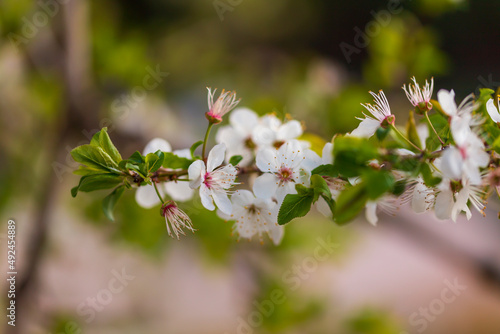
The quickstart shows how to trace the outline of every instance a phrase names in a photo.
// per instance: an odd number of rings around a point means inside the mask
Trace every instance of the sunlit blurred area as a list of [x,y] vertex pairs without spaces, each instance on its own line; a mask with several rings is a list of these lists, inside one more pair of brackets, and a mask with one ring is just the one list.
[[78,166],[69,153],[75,146],[87,143],[104,126],[124,157],[141,150],[155,136],[168,140],[174,149],[184,149],[202,138],[206,127],[207,87],[236,91],[241,105],[261,114],[274,112],[281,117],[291,116],[304,124],[303,138],[315,147],[330,141],[335,134],[353,131],[364,108],[359,104],[373,101],[368,91],[385,90],[398,123],[404,127],[410,106],[401,87],[414,76],[422,82],[434,78],[435,87],[455,90],[458,101],[482,88],[500,87],[500,2],[483,0],[296,1],[288,0],[104,0],[2,0],[0,10],[0,271],[7,273],[7,220],[14,219],[17,225],[17,327],[8,326],[5,315],[8,281],[0,282],[2,310],[0,332],[28,334],[222,333],[469,334],[500,334],[500,203],[492,195],[485,218],[476,213],[470,221],[460,216],[456,223],[437,220],[432,213],[413,215],[407,206],[401,206],[394,216],[381,213],[376,228],[362,216],[343,227],[315,212],[286,224],[283,242],[277,247],[267,239],[247,241],[232,233],[232,225],[201,207],[199,196],[179,206],[189,214],[196,230],[177,240],[169,237],[159,207],[144,210],[135,202],[134,191],[127,192],[116,206],[114,223],[104,216],[101,203],[107,191],[71,196],[70,191],[79,181],[73,172]]

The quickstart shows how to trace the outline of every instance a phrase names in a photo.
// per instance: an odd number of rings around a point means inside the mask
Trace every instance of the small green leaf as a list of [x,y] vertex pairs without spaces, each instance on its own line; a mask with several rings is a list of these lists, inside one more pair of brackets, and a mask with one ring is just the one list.
[[234,166],[235,166],[244,158],[240,155],[235,155],[230,158],[229,163],[230,164]]
[[117,187],[114,191],[104,198],[103,203],[102,201],[102,206],[104,213],[109,220],[114,221],[114,216],[113,211],[116,204],[119,199],[122,195],[125,189],[124,185]]
[[94,146],[89,144],[79,146],[72,150],[71,153],[72,156],[75,161],[85,165],[94,169],[110,172],[116,173],[120,173],[118,165],[101,147]]
[[364,208],[368,199],[367,191],[364,182],[362,182],[354,186],[346,188],[345,190],[341,192],[336,202],[334,218],[336,223],[340,225],[343,225],[347,223],[357,216],[360,211]]
[[328,164],[324,164],[326,165],[321,165],[312,170],[311,174],[314,175],[316,174],[321,176],[336,177],[339,175],[338,170],[333,166],[335,165]]
[[371,142],[364,138],[347,137],[337,136],[334,141],[334,167],[342,176],[351,177],[359,176],[363,170],[368,169],[368,161],[379,158],[378,148]]
[[74,198],[79,191],[84,192],[88,192],[97,190],[113,188],[119,184],[123,181],[123,177],[113,174],[107,173],[109,174],[97,174],[89,175],[81,177],[80,182],[79,180],[79,185],[71,189],[71,193]]
[[153,153],[149,153],[146,157],[146,171],[148,176],[153,173],[157,171],[162,165],[165,157],[164,153],[159,150],[157,152]]
[[181,157],[178,156],[170,152],[164,152],[165,156],[163,163],[163,167],[167,168],[176,169],[188,169],[191,164],[193,161],[189,159]]
[[367,170],[362,174],[362,178],[366,186],[366,193],[369,199],[373,200],[379,197],[385,193],[391,191],[394,186],[395,180],[393,175],[389,172],[381,170],[378,171],[374,170]]
[[331,199],[332,195],[327,183],[323,177],[319,175],[316,174],[311,176],[311,186],[314,190],[313,204],[314,203],[319,199],[319,196],[323,196],[328,198]]
[[107,128],[104,127],[92,137],[90,145],[102,148],[116,163],[119,163],[122,159],[121,155],[112,142],[107,132]]
[[388,126],[387,128],[379,127],[376,131],[376,135],[378,140],[381,141],[383,141],[387,136],[390,132],[391,129]]
[[128,161],[133,163],[137,165],[147,162],[145,160],[145,158],[138,150],[131,155],[129,159],[127,159]]
[[[450,139],[450,130],[447,115],[446,117],[440,114],[434,114],[429,117],[431,122],[432,123],[440,138],[446,143],[448,143]],[[426,141],[426,149],[429,151],[435,151],[441,147],[441,143],[432,129],[429,124],[429,136]]]
[[424,181],[425,185],[429,187],[433,187],[437,185],[441,182],[441,178],[432,176],[432,172],[430,167],[427,163],[423,163],[420,167],[420,174],[421,174]]
[[191,146],[190,151],[191,157],[194,157],[195,156],[194,153],[199,146],[203,144],[203,141],[201,140],[197,142],[196,142]]
[[292,220],[292,219],[305,216],[310,210],[313,200],[312,194],[287,194],[280,208],[278,215],[278,224],[282,225],[286,224]]

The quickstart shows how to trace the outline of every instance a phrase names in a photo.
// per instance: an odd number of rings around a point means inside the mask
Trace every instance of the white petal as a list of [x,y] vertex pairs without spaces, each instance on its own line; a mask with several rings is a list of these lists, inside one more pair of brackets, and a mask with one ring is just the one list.
[[213,200],[214,199],[215,203],[219,209],[220,210],[224,213],[227,214],[231,214],[232,212],[232,206],[231,202],[228,197],[226,192],[224,191],[211,191]]
[[263,172],[274,172],[278,171],[279,165],[278,167],[277,154],[278,154],[276,150],[271,148],[266,148],[258,151],[256,157],[256,164],[259,169]]
[[331,209],[330,208],[326,201],[321,197],[320,197],[318,201],[316,203],[316,208],[320,213],[326,217],[331,217],[332,215]]
[[182,202],[185,201],[191,200],[194,194],[194,191],[187,182],[182,181],[180,182],[168,182],[164,184],[166,192],[173,200]]
[[252,132],[252,141],[258,145],[260,147],[267,147],[272,146],[276,139],[276,132],[271,129],[267,127],[262,125],[257,125]]
[[278,140],[282,140],[285,141],[292,139],[294,139],[302,135],[303,131],[300,122],[299,122],[295,120],[291,120],[279,127],[279,129],[277,135]]
[[444,176],[450,179],[460,179],[462,175],[463,165],[463,161],[459,149],[453,146],[448,148],[444,151],[442,156],[441,165],[441,170]]
[[462,211],[468,211],[468,219],[470,219],[470,212],[467,206],[467,203],[469,195],[469,191],[467,187],[463,187],[456,196],[456,201],[452,209],[451,217],[454,222],[456,222],[457,215]]
[[268,199],[274,197],[278,186],[278,180],[273,174],[265,173],[257,178],[254,182],[253,189],[255,196],[259,198]]
[[458,116],[452,117],[450,127],[452,134],[456,144],[460,146],[464,145],[467,141],[467,139],[471,133],[471,130],[469,124],[471,119],[470,115],[468,116],[460,117]]
[[216,142],[220,144],[221,143],[225,144],[228,150],[240,148],[244,143],[244,139],[243,135],[231,126],[224,126],[219,129],[216,135]]
[[411,204],[412,208],[415,213],[422,213],[426,211],[429,207],[428,200],[429,202],[429,198],[428,198],[430,193],[428,188],[422,183],[424,182],[419,181],[415,186],[412,197]]
[[211,150],[208,155],[207,162],[207,170],[208,172],[212,172],[215,168],[221,165],[224,161],[225,154],[226,148],[225,144],[219,144],[214,146]]
[[281,185],[277,188],[276,193],[276,199],[280,207],[283,201],[287,194],[296,194],[297,192],[295,188],[295,183],[293,182],[288,182],[286,183]]
[[329,142],[327,143],[326,143],[322,151],[322,164],[333,164],[333,143]]
[[201,160],[196,160],[189,166],[188,171],[188,175],[190,180],[190,184],[189,184],[192,189],[195,189],[199,187],[201,183],[202,179],[202,175],[205,171],[205,165],[203,161]]
[[447,115],[452,116],[456,116],[457,114],[457,106],[455,100],[455,94],[453,90],[449,91],[447,91],[443,89],[442,89],[437,93],[438,101],[442,109]]
[[493,99],[489,99],[486,105],[486,107],[487,111],[493,121],[498,123],[499,121],[500,123],[500,114],[494,103]]
[[159,150],[166,152],[171,152],[172,149],[170,144],[165,140],[161,138],[155,138],[146,144],[146,145],[143,151],[143,155],[146,155],[150,153],[154,153]]
[[306,149],[304,153],[305,159],[304,158],[300,165],[309,171],[311,171],[322,164],[322,160],[317,153],[309,149]]
[[366,219],[374,226],[376,226],[378,219],[376,212],[377,208],[377,203],[372,201],[368,201],[366,204],[365,213]]
[[[153,185],[145,185],[147,186],[142,186],[138,188],[135,194],[135,198],[137,203],[142,207],[148,209],[153,207],[161,203],[161,202],[157,195]],[[160,194],[164,195],[162,192],[161,186],[160,185],[159,190]]]
[[437,195],[435,205],[435,214],[437,218],[442,220],[449,219],[451,216],[454,203],[453,196],[451,190],[443,190]]
[[284,226],[279,225],[276,223],[270,223],[268,235],[275,245],[279,245],[281,242],[283,238],[284,234]]
[[180,150],[174,150],[173,153],[178,156],[183,158],[192,159],[192,155],[191,154],[190,149],[182,149]]
[[376,131],[380,126],[380,122],[377,120],[370,118],[366,118],[361,121],[361,122],[356,129],[353,130],[350,134],[350,136],[355,137],[371,137]]
[[424,150],[426,147],[426,141],[429,136],[429,129],[427,124],[421,124],[417,126],[417,131],[421,144],[421,145]]
[[258,115],[253,111],[247,108],[237,108],[230,114],[229,119],[231,124],[238,130],[242,131],[245,135],[249,135],[252,131],[258,124]]
[[203,184],[202,184],[200,188],[200,198],[203,206],[208,210],[213,211],[215,208],[214,204],[212,199],[210,190]]
[[231,200],[233,204],[238,205],[244,207],[244,206],[251,205],[254,201],[255,200],[255,196],[248,190],[238,190],[231,196]]

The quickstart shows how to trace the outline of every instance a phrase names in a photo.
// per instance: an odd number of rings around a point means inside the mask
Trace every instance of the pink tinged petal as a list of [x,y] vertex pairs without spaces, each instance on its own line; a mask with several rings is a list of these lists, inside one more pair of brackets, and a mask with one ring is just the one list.
[[322,151],[322,164],[333,164],[333,143],[326,143]]
[[373,225],[374,226],[376,226],[378,219],[376,212],[377,208],[377,203],[372,201],[368,201],[370,202],[367,202],[365,210],[365,216],[369,223]]
[[278,188],[278,178],[271,174],[267,173],[260,176],[254,181],[253,190],[256,197],[265,199],[269,199],[275,196],[275,194]]
[[172,150],[171,146],[166,140],[159,138],[155,138],[148,142],[147,144],[143,151],[143,155],[146,155],[150,153],[154,153],[159,150],[165,152],[171,152]]
[[[153,207],[161,203],[160,199],[158,197],[154,188],[154,186],[150,185],[145,185],[147,186],[142,186],[138,188],[135,194],[135,198],[138,205],[144,208],[148,209]],[[159,191],[162,196],[164,195],[163,191],[162,191],[161,187],[159,187]]]
[[356,129],[353,130],[350,134],[350,136],[355,137],[367,137],[367,138],[372,136],[380,126],[380,122],[377,120],[370,118],[366,118],[361,121],[361,122]]
[[238,205],[243,207],[249,205],[251,205],[255,200],[255,196],[248,190],[239,190],[235,192],[234,192],[232,196],[231,195],[231,200],[234,205]]
[[256,164],[259,169],[263,172],[276,172],[279,170],[279,166],[277,158],[277,151],[274,149],[270,148],[266,148],[258,151],[256,157]]
[[444,152],[442,156],[441,164],[440,168],[444,176],[450,179],[460,179],[462,175],[463,166],[463,162],[462,157],[458,148],[454,147],[448,147]]
[[225,154],[226,148],[225,144],[217,144],[219,145],[215,145],[209,153],[207,160],[207,172],[211,172],[216,168],[221,165],[224,161]]
[[279,129],[277,135],[278,139],[281,140],[288,141],[286,140],[294,139],[302,135],[303,131],[300,122],[299,122],[295,120],[291,120],[279,127]]
[[199,187],[202,181],[202,176],[205,171],[205,165],[203,161],[201,160],[197,160],[191,164],[188,169],[188,174],[190,181],[189,186],[193,189],[195,189]]
[[213,211],[215,208],[211,195],[211,191],[203,184],[200,186],[200,190],[199,192],[201,201],[203,206],[208,210]]
[[252,131],[258,124],[258,115],[253,111],[247,108],[236,108],[230,115],[229,119],[232,126],[244,133],[244,135],[249,135]]
[[230,215],[232,212],[232,206],[231,202],[228,197],[226,192],[224,191],[214,191],[212,190],[211,192],[213,200],[215,201],[215,203],[221,212],[225,213]]
[[279,245],[281,242],[283,238],[284,234],[284,226],[278,225],[278,224],[274,222],[275,223],[267,223],[270,225],[269,228],[268,234],[274,245]]
[[438,219],[445,220],[450,218],[452,214],[452,211],[454,204],[453,194],[452,194],[451,190],[443,190],[437,195],[435,205],[435,214]]
[[499,111],[494,104],[493,98],[487,101],[486,108],[489,115],[494,122],[500,122],[500,115]]
[[457,114],[457,106],[455,100],[455,94],[453,90],[449,91],[447,91],[443,89],[442,89],[437,93],[438,101],[442,109],[447,115],[452,116],[456,116]]
[[470,219],[471,215],[470,211],[467,206],[467,203],[469,195],[469,191],[467,187],[463,187],[459,192],[456,197],[456,201],[452,209],[451,217],[454,222],[456,222],[457,215],[462,211],[465,211],[467,215],[467,219]]
[[194,195],[194,191],[187,182],[182,181],[180,182],[168,182],[164,184],[164,185],[166,192],[173,200],[183,202],[192,199],[193,195]]

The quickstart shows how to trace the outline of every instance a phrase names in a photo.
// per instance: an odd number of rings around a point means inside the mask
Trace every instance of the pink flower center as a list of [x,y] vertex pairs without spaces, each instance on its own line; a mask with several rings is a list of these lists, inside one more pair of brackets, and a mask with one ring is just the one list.
[[206,173],[204,177],[204,181],[203,182],[208,189],[211,189],[213,184],[212,185],[213,180],[212,175],[210,173]]
[[278,178],[279,178],[281,183],[285,183],[293,181],[293,172],[290,168],[286,167],[282,167],[279,172],[278,174]]
[[467,151],[465,147],[459,147],[459,150],[461,155],[464,160],[468,159],[467,158]]

